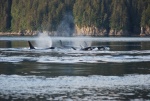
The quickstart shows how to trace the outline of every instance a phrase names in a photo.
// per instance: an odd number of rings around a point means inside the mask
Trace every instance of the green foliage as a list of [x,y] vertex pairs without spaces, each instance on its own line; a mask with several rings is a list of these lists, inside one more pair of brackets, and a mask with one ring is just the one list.
[[13,0],[12,4],[12,8],[11,12],[12,16],[12,29],[13,31],[28,30],[56,30],[57,27],[66,11],[72,11],[72,9],[70,5],[73,5],[73,2],[74,0],[40,0]]
[[0,31],[4,31],[3,32],[10,30],[11,22],[11,15],[10,10],[11,4],[11,0],[0,0]]
[[127,30],[130,32],[136,33],[140,31],[140,27],[143,26],[150,26],[150,0],[0,0],[0,31],[6,31],[10,30],[14,31],[31,30],[44,30],[55,31],[66,13],[70,13],[73,14],[75,23],[77,25],[80,27],[92,27],[103,28],[107,30],[111,29],[122,30],[120,29]]
[[128,29],[128,20],[129,22],[128,18],[129,20],[128,16],[127,7],[126,2],[127,4],[126,0],[115,0],[112,4],[112,12],[111,10],[112,14],[111,12],[110,23],[110,27],[113,29],[119,30],[122,29],[126,29],[124,30]]
[[142,14],[141,25],[143,26],[147,25],[145,26],[150,26],[150,3],[147,8],[144,10]]
[[109,10],[109,6],[107,6],[111,3],[110,0],[87,0],[89,1],[85,0],[76,0],[75,5],[74,3],[74,8],[73,10],[75,19],[75,23],[79,25],[80,27],[85,26],[94,26],[99,28],[103,28],[103,27],[107,28],[109,25],[109,14],[110,16]]

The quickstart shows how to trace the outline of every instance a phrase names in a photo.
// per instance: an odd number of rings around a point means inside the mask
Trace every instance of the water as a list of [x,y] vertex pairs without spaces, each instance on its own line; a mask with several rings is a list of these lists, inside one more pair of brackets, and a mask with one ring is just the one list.
[[[149,100],[150,98],[150,38],[128,37],[107,38],[107,37],[102,38],[80,37],[69,38],[59,37],[52,37],[52,46],[58,47],[53,50],[44,50],[37,46],[37,37],[1,37],[0,40],[0,101],[18,101],[22,100],[33,101],[48,101],[53,100],[57,101],[61,100],[68,101],[78,101],[82,100],[85,101],[90,100],[94,101],[105,100],[134,100],[138,101],[145,100]],[[83,47],[92,45],[93,46],[106,46],[110,47],[110,50],[103,50],[99,51],[95,50],[89,51],[84,51],[80,50],[81,46]],[[61,45],[59,40],[62,40],[63,44],[68,45],[68,46],[72,45],[78,49],[76,50],[69,48],[63,48]],[[30,40],[34,44],[37,49],[35,50],[30,50],[27,41]]]

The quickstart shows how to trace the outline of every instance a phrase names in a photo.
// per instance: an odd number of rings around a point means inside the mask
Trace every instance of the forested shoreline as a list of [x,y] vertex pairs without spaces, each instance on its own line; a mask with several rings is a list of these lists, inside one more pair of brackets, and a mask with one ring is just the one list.
[[61,36],[62,35],[66,36],[65,35],[64,33],[69,33],[69,35],[79,35],[102,36],[111,36],[109,35],[118,36],[118,35],[125,36],[142,35],[147,36],[145,35],[150,35],[150,0],[0,0],[0,34],[4,34],[20,33],[17,35],[32,35],[36,33],[38,31],[47,31],[52,35],[57,35]]

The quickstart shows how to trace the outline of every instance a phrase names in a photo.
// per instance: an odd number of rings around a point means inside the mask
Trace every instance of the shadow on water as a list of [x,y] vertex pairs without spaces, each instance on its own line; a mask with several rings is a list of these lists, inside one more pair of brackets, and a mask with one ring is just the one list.
[[26,41],[12,41],[8,40],[10,41],[0,41],[0,48],[17,48],[28,47],[28,45]]
[[149,66],[149,62],[135,63],[110,63],[92,64],[52,64],[54,63],[48,64],[43,64],[31,62],[28,63],[26,62],[22,63],[1,63],[1,65],[0,74],[15,75],[15,74],[22,75],[31,75],[44,76],[48,77],[63,76],[81,76],[96,75],[113,76],[121,76],[129,74],[150,74]]

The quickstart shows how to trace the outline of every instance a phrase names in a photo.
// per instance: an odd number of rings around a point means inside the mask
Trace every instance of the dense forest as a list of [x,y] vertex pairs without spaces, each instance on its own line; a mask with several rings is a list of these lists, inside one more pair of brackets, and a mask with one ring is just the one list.
[[79,35],[91,35],[95,36],[100,35],[140,35],[140,34],[145,35],[150,35],[150,0],[0,0],[0,32],[26,32],[30,33],[34,31],[43,31],[56,32],[63,33],[60,31],[64,30],[62,31],[68,31],[69,28],[69,32],[71,35],[75,33]]

